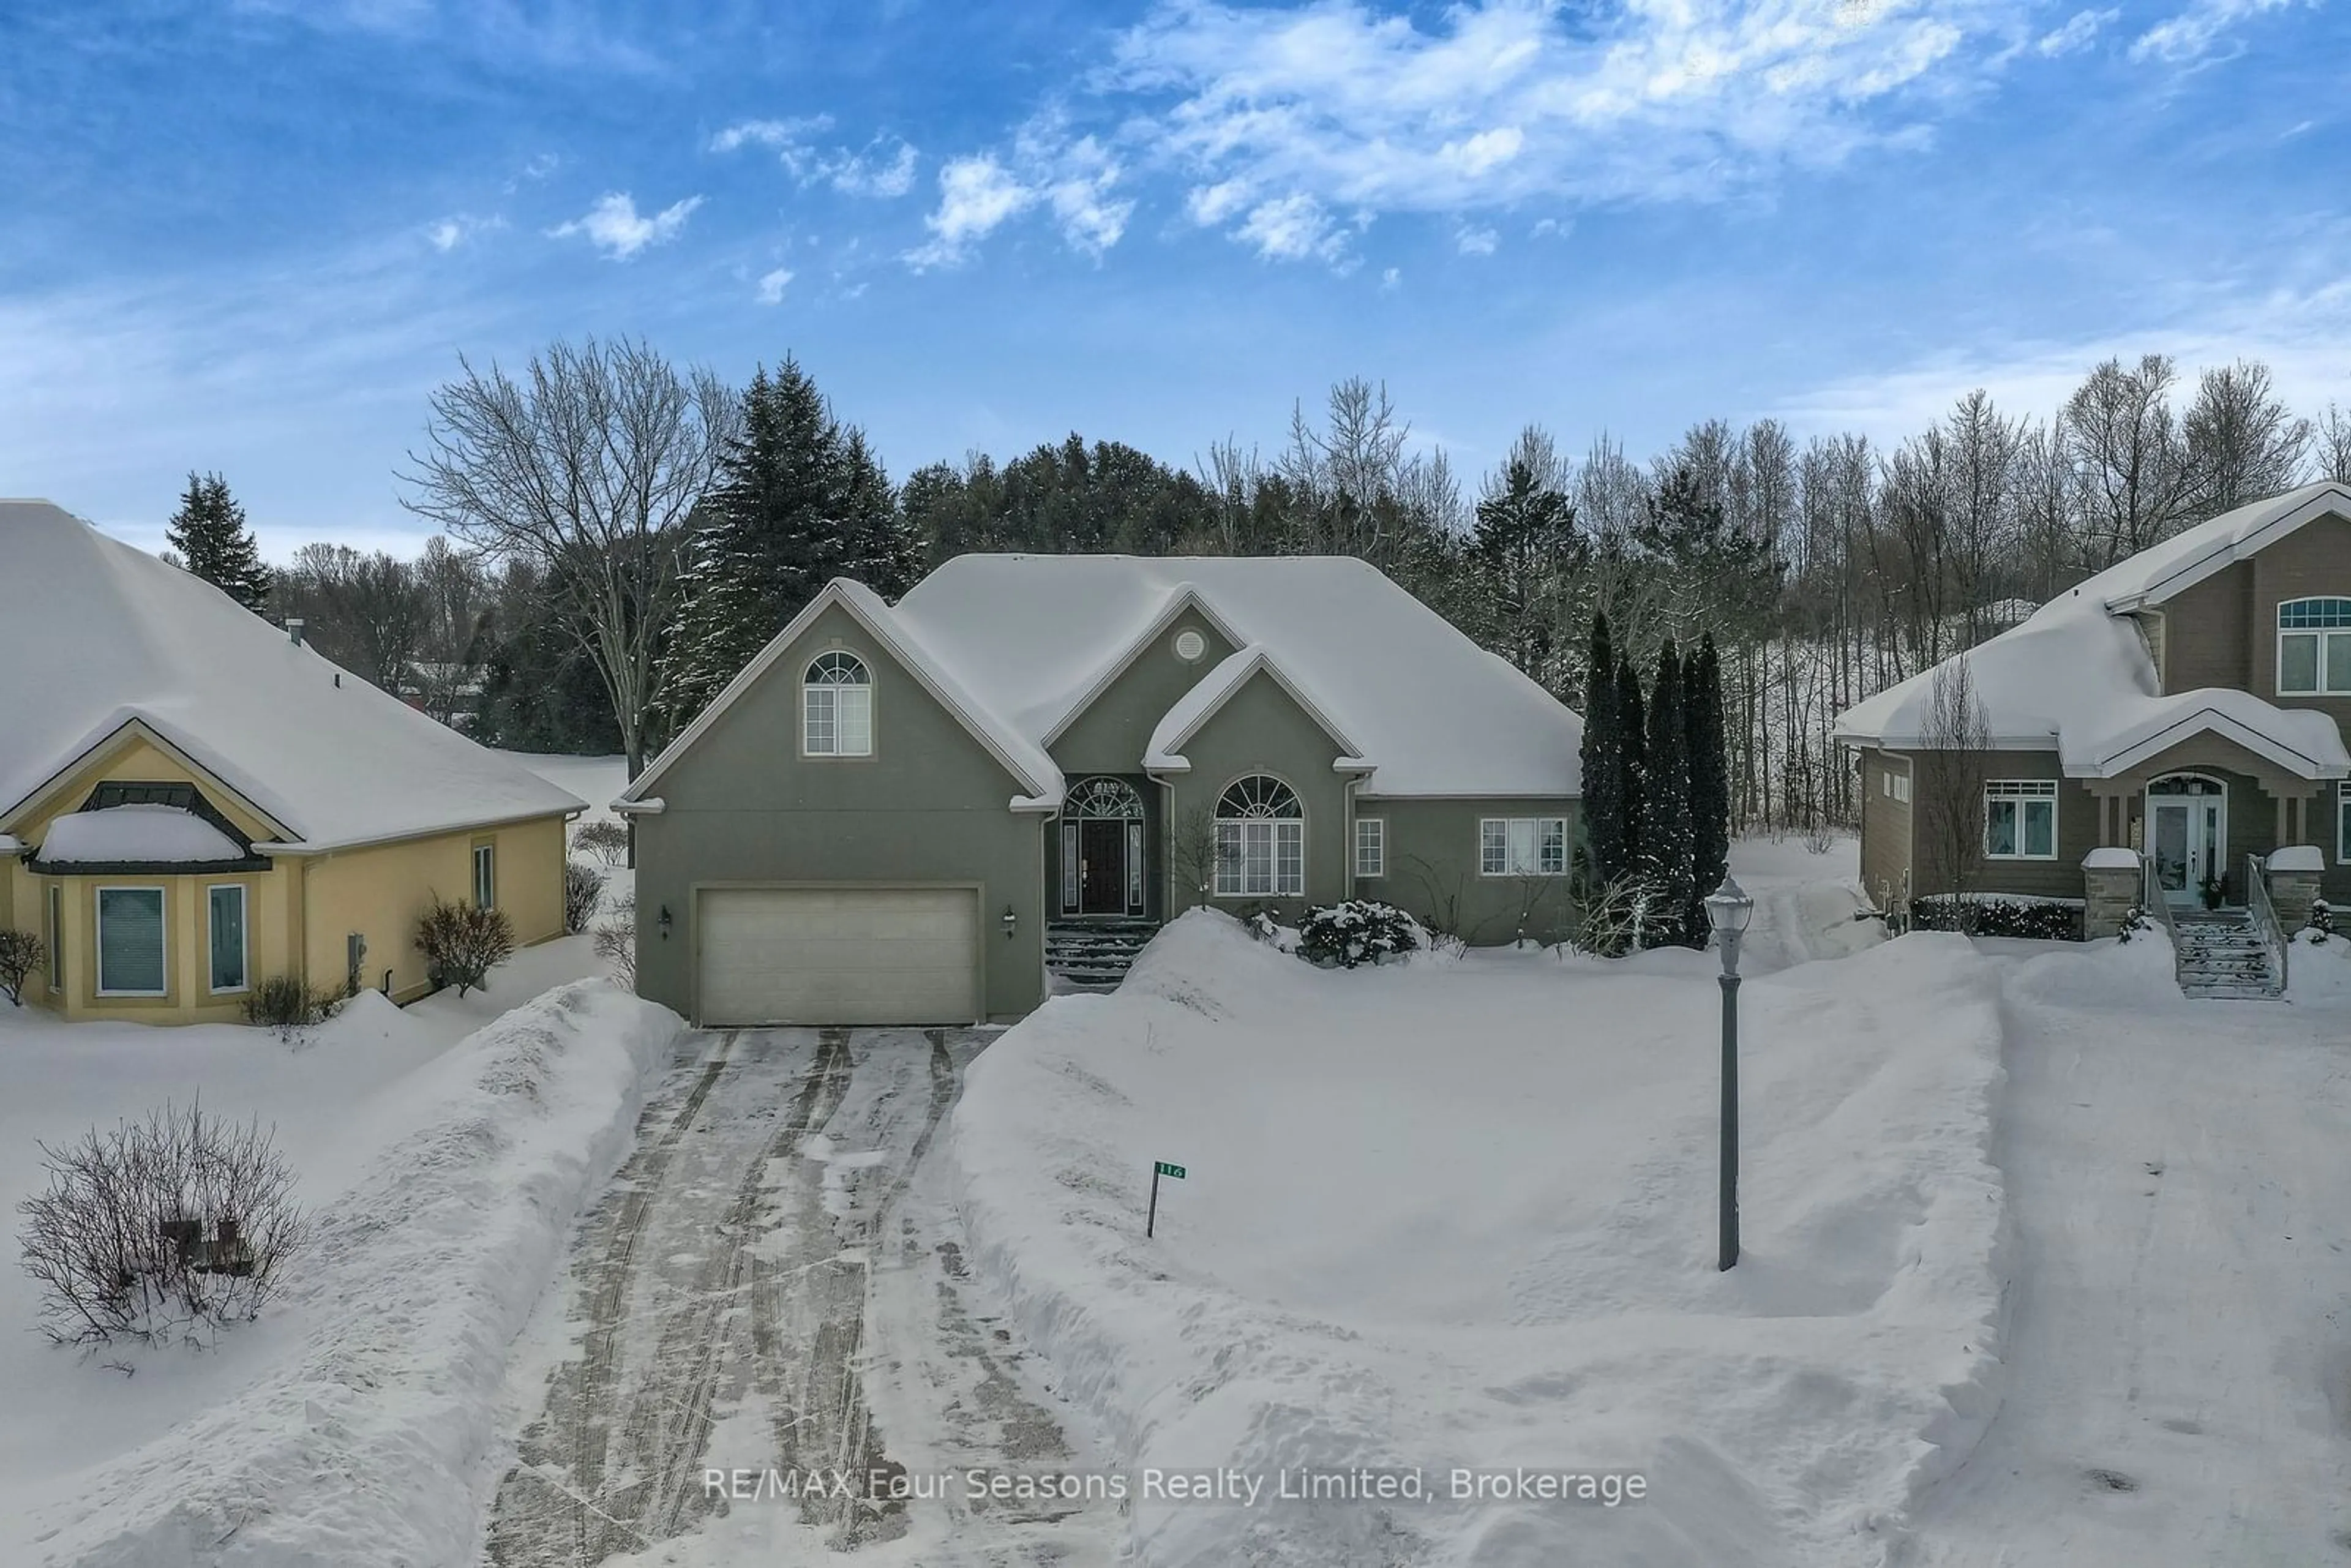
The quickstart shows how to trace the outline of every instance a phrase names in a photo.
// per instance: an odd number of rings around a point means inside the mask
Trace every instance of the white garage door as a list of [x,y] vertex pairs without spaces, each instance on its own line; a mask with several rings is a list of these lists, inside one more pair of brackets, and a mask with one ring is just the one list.
[[703,891],[699,903],[699,1013],[704,1025],[805,1024],[960,1024],[977,1018],[978,897],[971,889],[717,889]]

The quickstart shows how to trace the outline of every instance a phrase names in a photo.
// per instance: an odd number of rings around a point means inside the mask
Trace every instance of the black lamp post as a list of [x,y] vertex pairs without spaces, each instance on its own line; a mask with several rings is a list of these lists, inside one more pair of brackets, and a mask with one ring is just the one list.
[[1719,1270],[1728,1270],[1737,1263],[1740,1251],[1737,1193],[1738,1133],[1737,1069],[1739,960],[1740,941],[1753,911],[1753,900],[1728,875],[1719,889],[1703,901],[1721,954],[1722,972],[1719,977],[1722,999]]

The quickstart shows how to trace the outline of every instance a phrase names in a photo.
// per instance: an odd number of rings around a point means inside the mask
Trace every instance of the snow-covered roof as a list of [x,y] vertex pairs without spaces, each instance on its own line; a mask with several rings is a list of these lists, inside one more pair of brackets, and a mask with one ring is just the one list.
[[2351,485],[2327,480],[2306,485],[2224,513],[2138,552],[2079,584],[2067,595],[2095,601],[2110,609],[2124,610],[2165,601],[2318,517],[2336,514],[2351,519]]
[[1043,742],[1107,685],[1189,595],[1241,646],[1259,649],[1373,769],[1363,792],[1378,796],[1561,795],[1580,793],[1581,718],[1507,662],[1483,649],[1370,564],[1348,557],[1153,558],[1110,555],[977,554],[952,559],[924,580],[893,609],[897,623],[959,676],[977,699],[1019,733]]
[[99,810],[71,812],[51,821],[36,858],[47,864],[98,863],[214,863],[245,859],[248,850],[213,824],[185,809],[163,804],[129,804]]
[[1061,774],[1041,745],[1008,723],[973,693],[935,652],[925,644],[876,592],[850,579],[836,579],[778,634],[612,803],[621,811],[655,811],[662,808],[651,790],[733,703],[756,684],[812,621],[836,604],[857,621],[1003,764],[1025,792],[1011,799],[1011,810],[1057,810],[1065,790]]
[[15,675],[0,685],[0,821],[110,737],[135,722],[266,813],[295,849],[321,850],[575,810],[579,799],[445,727],[289,638],[200,579],[105,535],[47,501],[0,501],[0,654]]
[[[2351,488],[2331,483],[2307,486],[2213,519],[2102,572],[2043,606],[2022,623],[1966,652],[1965,660],[1996,749],[2056,751],[2068,776],[2102,777],[2121,773],[2199,732],[2219,733],[2306,779],[2339,779],[2351,772],[2351,759],[2334,718],[2314,710],[2282,708],[2245,690],[2204,688],[2161,695],[2153,657],[2135,622],[2121,610],[2158,601],[2314,517],[2351,508]],[[1936,675],[1932,668],[1876,694],[1841,715],[1834,732],[1841,741],[1907,749],[1923,747]]]
[[1356,755],[1357,748],[1323,710],[1320,701],[1273,662],[1262,645],[1251,644],[1231,653],[1174,704],[1158,722],[1144,750],[1144,766],[1148,771],[1187,772],[1190,763],[1181,753],[1194,734],[1255,675],[1263,673],[1277,683],[1326,733],[1341,750],[1335,765],[1343,771],[1369,771],[1371,765]]

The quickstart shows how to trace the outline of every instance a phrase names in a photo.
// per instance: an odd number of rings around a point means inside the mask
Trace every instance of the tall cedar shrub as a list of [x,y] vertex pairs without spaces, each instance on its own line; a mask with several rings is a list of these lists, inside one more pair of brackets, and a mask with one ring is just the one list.
[[1614,659],[1605,614],[1594,614],[1587,665],[1584,723],[1580,756],[1589,877],[1594,884],[1607,884],[1622,875],[1625,869],[1623,822],[1620,810],[1622,766]]
[[1646,821],[1644,806],[1647,779],[1646,707],[1639,677],[1625,653],[1618,653],[1616,688],[1618,753],[1615,812],[1625,873],[1638,873],[1646,866],[1645,847]]
[[191,472],[178,509],[167,522],[167,540],[192,573],[218,587],[249,610],[260,614],[265,607],[272,575],[263,562],[243,510],[218,473],[203,476]]
[[1685,708],[1689,756],[1689,799],[1693,834],[1693,890],[1687,914],[1693,938],[1707,931],[1703,898],[1719,887],[1728,873],[1730,799],[1727,736],[1719,653],[1710,632],[1706,634],[1685,672]]
[[1654,686],[1646,715],[1647,733],[1642,823],[1641,866],[1657,889],[1661,906],[1667,914],[1659,932],[1660,942],[1687,937],[1687,925],[1676,914],[1690,908],[1695,886],[1695,840],[1691,814],[1691,772],[1681,662],[1670,638],[1660,651]]

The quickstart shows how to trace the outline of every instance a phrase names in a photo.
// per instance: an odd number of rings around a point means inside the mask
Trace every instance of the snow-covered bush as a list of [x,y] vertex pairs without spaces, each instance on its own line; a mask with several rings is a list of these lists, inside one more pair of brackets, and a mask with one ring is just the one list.
[[565,864],[564,927],[567,936],[586,930],[596,913],[608,878],[604,873],[582,862],[569,861]]
[[30,976],[38,970],[47,958],[46,946],[39,936],[31,933],[10,929],[0,929],[0,993],[13,1005],[21,1006],[21,990]]
[[1352,900],[1310,910],[1301,927],[1296,949],[1300,956],[1321,966],[1353,968],[1366,962],[1376,964],[1392,955],[1415,950],[1419,945],[1416,923],[1403,911],[1386,904],[1364,900]]
[[2154,927],[2154,922],[2143,905],[2134,904],[2125,912],[2116,934],[2118,942],[2128,943],[2137,935],[2151,931]]
[[1923,931],[1959,931],[1976,936],[2077,941],[2082,939],[2084,910],[2081,902],[2007,895],[1976,894],[1956,899],[1946,894],[1916,896],[1911,902],[1911,925]]
[[169,1103],[139,1123],[122,1123],[110,1134],[92,1129],[68,1147],[40,1146],[48,1175],[47,1189],[19,1205],[26,1222],[19,1239],[24,1266],[41,1287],[40,1328],[57,1343],[204,1342],[223,1325],[256,1317],[308,1236],[309,1219],[293,1201],[294,1174],[256,1120],[237,1124]]
[[592,943],[594,952],[611,967],[615,979],[633,991],[636,978],[636,904],[632,894],[618,899],[609,919],[595,928]]
[[488,969],[512,955],[516,947],[511,921],[502,909],[484,909],[466,902],[444,903],[436,897],[419,925],[414,946],[425,956],[429,980],[435,988],[455,986],[461,998],[473,988],[485,988]]
[[338,1009],[343,998],[340,991],[330,988],[313,988],[297,976],[282,975],[258,980],[248,993],[242,1008],[247,1022],[277,1030],[280,1039],[291,1043],[299,1031],[325,1021]]
[[597,821],[583,824],[574,833],[571,841],[572,852],[577,855],[592,855],[605,865],[619,865],[625,860],[628,845],[628,831],[619,821]]
[[2315,945],[2324,945],[2335,933],[2335,924],[2331,907],[2324,898],[2314,899],[2305,927],[2308,941]]

